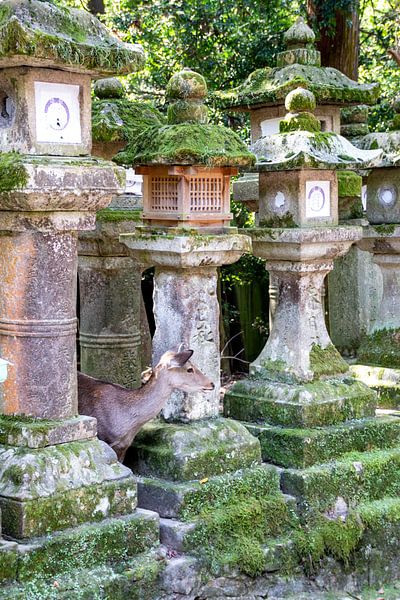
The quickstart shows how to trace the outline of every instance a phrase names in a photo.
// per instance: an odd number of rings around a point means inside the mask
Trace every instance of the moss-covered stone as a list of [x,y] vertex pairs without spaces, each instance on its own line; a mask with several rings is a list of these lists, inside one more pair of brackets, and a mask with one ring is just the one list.
[[120,152],[114,159],[120,164],[152,165],[163,164],[188,165],[193,164],[211,166],[249,166],[255,162],[255,157],[248,150],[237,134],[230,130],[217,125],[205,124],[182,123],[174,125],[168,125],[161,127],[150,127],[137,138],[136,142],[129,144],[124,152]]
[[200,102],[193,101],[189,102],[183,100],[179,100],[168,106],[167,117],[169,124],[190,123],[195,123],[208,124],[208,108]]
[[22,188],[27,184],[28,176],[26,169],[19,154],[15,152],[9,152],[7,153],[0,153],[0,193]]
[[68,419],[60,420],[50,420],[19,415],[0,415],[0,443],[9,446],[20,446],[32,448],[38,448],[66,442],[90,439],[96,437],[96,428],[94,419],[83,416],[79,416]]
[[72,71],[85,72],[98,75],[109,75],[130,73],[141,67],[144,61],[144,52],[140,46],[125,44],[112,35],[100,21],[89,12],[81,10],[64,8],[50,2],[35,0],[4,0],[0,14],[0,66],[8,67],[14,64],[36,66],[40,60],[42,65],[57,68],[67,68]]
[[47,577],[78,568],[88,568],[100,564],[125,560],[150,548],[158,545],[159,533],[158,515],[149,511],[138,510],[132,515],[107,521],[97,524],[84,525],[73,530],[43,538],[28,546],[20,553],[18,563],[18,580],[27,581],[33,576],[43,575]]
[[18,552],[17,544],[14,542],[9,542],[0,540],[0,585],[4,585],[4,581],[12,580],[16,579],[17,575],[18,555],[17,550]]
[[167,84],[166,93],[166,100],[187,100],[189,99],[196,100],[204,99],[207,95],[207,85],[204,77],[200,74],[187,68],[185,68],[172,76]]
[[346,455],[339,460],[321,465],[317,465],[301,470],[288,469],[282,472],[281,483],[284,492],[295,496],[299,502],[302,519],[313,519],[316,514],[332,510],[338,498],[342,497],[350,508],[354,507],[359,503],[377,500],[385,496],[397,496],[400,491],[400,448],[384,450],[377,450],[361,453],[354,452]]
[[314,375],[314,379],[317,379],[323,376],[330,375],[337,375],[342,373],[346,373],[349,369],[348,365],[341,356],[332,343],[325,348],[313,343],[310,353],[310,369]]
[[387,368],[381,367],[358,364],[353,364],[350,368],[352,375],[367,385],[377,393],[377,407],[385,409],[396,409],[400,408],[400,369]]
[[292,91],[286,96],[285,101],[285,106],[286,110],[292,113],[298,113],[307,112],[311,113],[315,110],[316,106],[316,102],[314,94],[305,88],[299,87]]
[[400,445],[400,417],[385,416],[384,417],[350,421],[337,426],[310,429],[292,428],[285,428],[268,425],[260,425],[246,424],[248,430],[260,440],[263,460],[287,468],[302,468],[336,459],[346,453],[354,451],[362,452],[377,449],[384,449]]
[[94,93],[96,98],[102,99],[123,98],[125,95],[125,89],[119,78],[111,77],[107,78],[96,80],[93,87]]
[[259,226],[265,228],[297,228],[298,226],[294,220],[293,216],[290,212],[286,212],[283,216],[275,215],[269,219],[264,219],[260,221]]
[[337,174],[338,178],[338,193],[339,197],[355,197],[353,196],[361,197],[362,185],[362,177],[355,172],[351,171],[340,170]]
[[315,35],[313,31],[307,24],[302,17],[298,17],[296,21],[284,34],[284,40],[288,47],[302,47],[311,44],[315,41]]
[[107,208],[101,210],[96,213],[96,220],[100,222],[115,222],[117,223],[123,221],[132,221],[136,223],[142,223],[142,210],[128,210]]
[[396,329],[384,329],[375,332],[365,337],[362,341],[358,351],[358,361],[367,365],[375,365],[383,367],[389,367],[398,368],[400,364],[400,330]]
[[226,394],[224,400],[224,414],[235,419],[256,423],[267,423],[276,425],[294,427],[315,427],[338,424],[344,421],[372,416],[375,414],[376,398],[375,393],[362,383],[350,378],[338,378],[301,384],[273,383],[266,381],[251,379],[236,382]]
[[312,113],[308,112],[303,112],[301,113],[288,113],[283,120],[281,120],[279,125],[280,129],[280,133],[286,133],[295,131],[299,131],[320,132],[321,128],[320,122]]
[[117,142],[126,143],[135,141],[137,137],[147,128],[153,126],[160,126],[166,121],[163,116],[150,102],[138,101],[133,101],[126,98],[103,98],[105,99],[95,100],[92,105],[92,136],[94,142],[102,142],[106,143]]
[[164,423],[150,423],[144,426],[137,436],[125,462],[137,473],[141,475],[151,475],[177,481],[186,481],[206,478],[212,476],[234,471],[259,463],[261,459],[261,453],[258,440],[249,434],[244,426],[234,421],[222,419],[216,419],[202,422],[195,422],[187,425]]

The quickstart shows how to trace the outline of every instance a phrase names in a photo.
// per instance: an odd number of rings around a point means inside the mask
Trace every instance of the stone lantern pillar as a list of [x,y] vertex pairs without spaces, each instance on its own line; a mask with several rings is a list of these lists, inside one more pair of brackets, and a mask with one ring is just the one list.
[[[197,503],[190,515],[191,525],[179,521],[185,505],[195,493],[202,499],[203,508],[210,504],[211,490],[221,485],[220,476],[224,475],[233,487],[226,490],[226,501],[234,503],[235,483],[256,475],[260,466],[260,446],[242,424],[219,417],[220,386],[219,311],[217,292],[217,266],[234,262],[245,252],[250,250],[249,238],[225,226],[230,217],[225,201],[229,190],[229,177],[238,167],[252,164],[254,158],[235,134],[224,127],[208,124],[207,111],[203,103],[207,84],[202,76],[190,70],[184,70],[171,77],[166,95],[170,102],[167,126],[149,129],[131,148],[135,151],[134,164],[144,175],[144,226],[131,234],[121,235],[120,239],[129,249],[132,256],[155,267],[154,286],[154,310],[156,330],[153,340],[153,363],[157,363],[162,353],[183,343],[194,351],[192,360],[215,384],[214,392],[174,393],[164,407],[162,420],[146,425],[136,438],[126,461],[142,478],[139,487],[139,506],[159,511],[162,518],[161,539],[177,550],[182,550],[183,544],[204,553],[206,549],[196,547],[196,540],[183,542],[185,535],[196,526],[203,527],[199,517],[201,509]],[[271,493],[267,485],[264,493]],[[240,468],[243,472],[232,474]]]
[[361,249],[371,253],[375,264],[379,269],[382,281],[382,292],[375,319],[370,325],[368,331],[359,348],[357,364],[352,367],[354,373],[362,380],[378,391],[380,407],[396,407],[400,405],[400,232],[400,201],[399,197],[400,171],[398,164],[398,157],[400,150],[400,103],[396,102],[395,108],[397,112],[392,125],[392,130],[387,133],[371,133],[363,138],[363,148],[379,147],[383,149],[383,154],[377,167],[370,171],[367,180],[367,216],[370,226],[364,227],[363,238],[358,244]]
[[[362,236],[361,226],[338,226],[338,193],[336,185],[336,170],[346,167],[351,169],[365,167],[379,159],[380,151],[359,150],[339,135],[320,132],[317,118],[311,114],[314,104],[313,94],[299,88],[287,95],[286,104],[289,113],[281,124],[281,134],[264,137],[255,144],[256,155],[265,157],[255,165],[260,173],[260,215],[268,217],[269,227],[250,229],[254,254],[266,260],[266,268],[273,274],[278,286],[278,296],[274,324],[265,348],[251,366],[249,378],[235,383],[224,397],[224,414],[248,423],[248,429],[260,438],[264,460],[282,467],[281,486],[284,492],[296,496],[302,519],[311,522],[333,514],[338,501],[347,506],[356,504],[355,482],[347,486],[348,463],[342,456],[347,452],[358,451],[351,460],[360,462],[360,473],[366,464],[378,465],[374,475],[385,469],[387,453],[380,450],[398,444],[399,419],[380,420],[375,418],[376,395],[365,385],[350,376],[348,366],[333,345],[327,331],[322,310],[321,293],[324,278],[337,258],[344,255]],[[285,219],[287,226],[271,226],[270,222],[280,217]]]
[[[121,75],[137,68],[144,62],[142,49],[119,42],[91,15],[83,11],[62,9],[51,3],[33,0],[7,0],[2,3],[0,53],[0,86],[2,101],[0,145],[0,213],[0,356],[10,361],[8,377],[1,387],[0,446],[0,502],[3,534],[26,543],[17,547],[16,571],[21,581],[43,571],[48,575],[87,563],[89,554],[93,565],[102,561],[99,543],[116,529],[115,541],[132,526],[132,514],[136,505],[136,483],[129,470],[118,463],[115,454],[96,438],[96,419],[78,416],[76,361],[76,316],[77,242],[78,232],[94,228],[96,211],[107,206],[123,184],[123,172],[110,162],[91,158],[91,119],[90,78],[108,75],[117,63]],[[74,552],[79,536],[72,528],[89,521],[100,521],[111,519],[87,531],[87,545]],[[71,552],[68,566],[59,559],[67,546]],[[51,533],[69,528],[61,537],[53,538]],[[153,518],[152,541],[156,538],[157,523]],[[123,522],[115,523],[114,518],[128,514]],[[136,553],[132,546],[127,554]]]
[[[285,114],[284,102],[286,94],[300,85],[309,90],[315,95],[316,103],[314,114],[320,122],[322,132],[341,132],[341,109],[356,104],[374,105],[377,101],[379,93],[378,84],[361,84],[350,79],[338,70],[331,67],[321,67],[320,52],[315,49],[315,34],[300,16],[295,23],[284,33],[285,50],[277,55],[276,67],[259,69],[249,75],[247,79],[235,89],[218,93],[218,102],[225,110],[249,112],[250,117],[252,145],[264,136],[279,133],[279,122]],[[360,295],[361,286],[365,291],[365,274],[372,270],[368,255],[361,253],[355,248],[346,259],[338,261],[333,272],[328,277],[329,294],[326,298],[328,305],[330,298],[335,305],[329,312],[329,325],[331,333],[340,350],[354,352],[364,332],[363,323],[369,316],[369,310],[375,294],[373,286],[371,293]],[[246,204],[251,211],[255,210],[255,223],[259,224],[258,204],[263,192],[257,189],[258,183],[257,175],[246,174],[233,184],[233,198]],[[273,321],[277,284],[271,272],[270,277],[270,327]],[[347,133],[365,132],[365,124],[347,129]],[[353,212],[344,218],[360,218],[360,210],[357,214]],[[360,121],[365,113],[352,117]],[[341,196],[343,184],[338,188]],[[322,294],[325,300],[325,286]],[[255,145],[251,150],[257,152]]]
[[[151,343],[145,311],[142,306],[141,285],[143,265],[135,261],[129,256],[126,247],[119,242],[119,234],[132,231],[141,222],[142,210],[142,177],[131,168],[126,169],[127,183],[123,194],[114,197],[109,207],[101,210],[97,214],[95,231],[80,233],[79,240],[80,330],[79,335],[81,370],[89,375],[131,388],[139,387],[141,371],[149,364],[150,359],[145,350]],[[120,81],[113,78],[97,80],[94,88],[95,96],[92,111],[93,135],[93,154],[105,159],[114,158],[123,165],[116,153],[124,149],[129,140],[136,138],[145,127],[162,123],[162,115],[148,103],[129,100]]]

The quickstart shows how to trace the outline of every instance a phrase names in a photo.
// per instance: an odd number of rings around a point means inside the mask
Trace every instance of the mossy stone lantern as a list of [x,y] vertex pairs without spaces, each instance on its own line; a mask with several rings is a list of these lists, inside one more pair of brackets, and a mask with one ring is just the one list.
[[379,155],[381,151],[366,152],[353,146],[344,138],[332,132],[320,133],[320,122],[312,112],[315,108],[315,97],[311,92],[299,87],[288,94],[285,103],[288,113],[280,124],[280,134],[263,137],[254,144],[252,149],[259,158],[257,169],[260,174],[260,193],[259,217],[261,226],[270,227],[317,227],[336,226],[338,222],[338,187],[336,170],[363,166],[367,160]]
[[340,109],[348,105],[361,104],[371,105],[377,102],[379,91],[377,84],[361,84],[352,80],[333,67],[322,67],[320,53],[314,48],[315,34],[300,16],[295,23],[283,34],[287,49],[277,55],[277,62],[274,68],[267,67],[256,70],[239,86],[231,90],[218,93],[218,101],[224,109],[250,112],[252,142],[263,136],[278,132],[280,119],[285,115],[284,99],[289,92],[299,86],[309,89],[315,95],[316,101],[315,115],[321,121],[321,131],[334,131],[340,134]]
[[203,102],[207,94],[206,82],[202,76],[186,68],[172,77],[167,86],[166,97],[170,103],[168,109],[168,124],[162,127],[156,127],[148,130],[137,139],[133,161],[136,172],[144,175],[143,198],[143,223],[153,226],[167,226],[197,228],[206,228],[216,230],[224,229],[232,218],[230,211],[230,177],[238,173],[238,168],[252,163],[253,158],[237,135],[227,128],[208,123],[208,112]]

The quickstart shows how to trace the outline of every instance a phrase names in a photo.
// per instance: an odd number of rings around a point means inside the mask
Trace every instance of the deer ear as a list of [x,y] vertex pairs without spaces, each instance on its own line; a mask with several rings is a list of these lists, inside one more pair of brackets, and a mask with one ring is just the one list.
[[177,352],[173,353],[171,357],[167,366],[167,368],[170,368],[183,367],[186,362],[190,359],[193,354],[193,350],[183,350],[185,351]]

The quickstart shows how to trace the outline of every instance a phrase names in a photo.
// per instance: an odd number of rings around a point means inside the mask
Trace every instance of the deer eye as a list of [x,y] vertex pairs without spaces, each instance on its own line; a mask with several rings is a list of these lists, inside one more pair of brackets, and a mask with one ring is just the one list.
[[193,373],[194,371],[195,370],[191,367],[190,366],[187,370],[188,373]]

